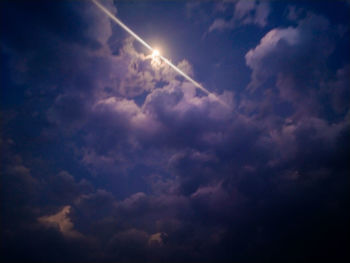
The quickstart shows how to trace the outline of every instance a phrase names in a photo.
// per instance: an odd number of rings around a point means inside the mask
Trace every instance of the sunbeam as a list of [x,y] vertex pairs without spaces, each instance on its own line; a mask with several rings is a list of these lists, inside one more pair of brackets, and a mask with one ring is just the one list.
[[144,46],[151,51],[152,51],[152,58],[156,56],[158,57],[172,68],[179,74],[189,81],[194,85],[205,93],[210,97],[215,99],[216,100],[221,104],[226,107],[228,107],[228,105],[214,94],[209,91],[196,81],[189,76],[187,74],[177,67],[169,60],[160,54],[158,50],[153,48],[145,41],[135,33],[120,20],[112,14],[112,13],[96,0],[92,0],[93,3],[99,8],[115,22],[131,35]]

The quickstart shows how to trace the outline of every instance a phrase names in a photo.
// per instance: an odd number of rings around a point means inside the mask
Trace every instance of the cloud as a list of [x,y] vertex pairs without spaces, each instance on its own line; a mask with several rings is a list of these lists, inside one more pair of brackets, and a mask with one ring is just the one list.
[[83,235],[74,229],[74,225],[70,219],[69,216],[71,206],[67,205],[69,206],[65,206],[57,213],[52,215],[39,217],[38,220],[39,222],[48,227],[55,227],[65,236],[71,238],[79,238]]
[[154,247],[162,247],[165,243],[168,236],[166,233],[162,232],[158,232],[158,233],[153,234],[149,236],[148,243],[149,246]]
[[[252,68],[251,81],[248,86],[249,89],[254,89],[260,85],[270,77],[271,75],[276,74],[276,71],[280,70],[281,64],[290,65],[290,63],[285,63],[280,60],[277,56],[283,56],[283,61],[289,58],[290,51],[286,51],[292,47],[298,47],[300,44],[300,31],[295,28],[289,27],[284,29],[274,29],[268,32],[261,40],[258,46],[253,49],[249,50],[245,56],[246,63],[248,67]],[[268,67],[264,66],[268,63],[269,65]]]
[[211,32],[215,30],[220,30],[218,29],[222,30],[224,29],[233,27],[233,24],[232,26],[231,21],[225,21],[224,19],[220,18],[217,19],[216,18],[209,28],[209,32]]
[[328,74],[327,70],[326,61],[334,49],[335,43],[334,39],[341,37],[333,29],[328,20],[321,16],[309,13],[305,18],[301,19],[296,27],[280,28],[271,30],[264,36],[256,47],[248,51],[245,57],[247,66],[252,69],[251,80],[247,88],[252,91],[262,87],[269,81],[274,82],[279,94],[279,98],[289,102],[300,111],[304,111],[315,114],[319,113],[322,109],[318,99],[326,92],[320,88],[322,84],[326,79]]
[[[333,26],[326,18],[309,13],[295,25],[272,29],[245,56],[247,66],[252,70],[250,86],[241,92],[226,91],[218,96],[232,105],[232,110],[223,107],[216,100],[201,93],[165,65],[154,68],[145,54],[136,49],[131,38],[122,41],[117,53],[110,39],[115,33],[108,20],[88,7],[73,11],[90,25],[80,33],[88,39],[94,38],[97,43],[81,43],[68,31],[66,36],[56,33],[37,32],[46,42],[30,52],[24,47],[8,44],[13,63],[11,68],[30,89],[32,96],[28,103],[38,112],[35,116],[17,109],[12,121],[8,120],[1,144],[8,154],[2,160],[3,206],[6,254],[7,258],[19,259],[18,250],[28,260],[39,261],[37,255],[42,255],[42,261],[50,261],[57,254],[57,261],[145,262],[252,261],[283,261],[288,254],[292,261],[314,259],[316,254],[326,258],[342,255],[344,231],[348,219],[346,213],[347,201],[349,118],[347,100],[348,66],[342,66],[334,73],[325,63],[337,43]],[[217,22],[216,29],[247,24],[265,26],[269,12],[268,2],[238,2],[234,4],[233,23]],[[195,74],[191,64],[184,59],[177,65],[189,75]],[[326,103],[320,103],[322,96],[330,96]],[[16,40],[8,35],[7,44]],[[5,111],[6,118],[10,119],[11,114]],[[46,76],[38,79],[38,72]],[[329,118],[329,114],[335,114],[336,118]]]
[[60,205],[65,205],[72,202],[72,201],[80,196],[80,195],[90,193],[94,188],[91,183],[87,179],[82,179],[78,182],[72,175],[66,171],[62,171],[55,175],[48,175],[44,182],[42,182],[45,194],[47,195],[47,199],[51,202]]
[[[239,26],[251,24],[256,25],[260,27],[264,27],[267,23],[267,19],[270,12],[270,8],[268,2],[249,1],[241,0],[239,1],[231,1],[234,6],[234,11],[232,17],[228,20],[221,18],[216,18],[210,26],[208,31],[211,32],[215,30],[219,30],[232,29]],[[224,6],[223,10],[221,7],[220,9],[224,11],[228,8]],[[221,3],[217,4],[221,6]]]

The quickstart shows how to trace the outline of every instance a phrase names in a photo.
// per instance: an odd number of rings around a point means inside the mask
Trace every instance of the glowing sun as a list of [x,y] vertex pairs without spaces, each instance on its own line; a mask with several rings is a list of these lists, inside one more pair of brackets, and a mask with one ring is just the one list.
[[159,66],[161,63],[160,54],[159,50],[155,49],[154,49],[151,55],[152,59],[151,64],[154,66]]

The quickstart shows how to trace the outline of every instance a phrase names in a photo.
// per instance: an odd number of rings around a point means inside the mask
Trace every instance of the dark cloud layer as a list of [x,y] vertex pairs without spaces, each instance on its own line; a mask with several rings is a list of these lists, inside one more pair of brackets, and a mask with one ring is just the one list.
[[[349,54],[346,48],[349,43],[348,15],[334,20],[334,12],[350,8],[346,3],[338,2],[332,9],[318,8],[316,4],[300,3],[296,6],[271,2],[232,1],[196,3],[147,3],[103,2],[113,13],[150,6],[148,11],[172,8],[183,15],[185,23],[198,22],[186,30],[203,33],[208,42],[222,34],[216,44],[225,48],[229,33],[238,35],[244,31],[261,37],[254,45],[243,45],[238,48],[242,63],[231,61],[249,80],[242,89],[227,83],[227,87],[216,88],[216,95],[230,106],[226,108],[211,96],[205,96],[164,64],[158,64],[131,38],[127,36],[89,1],[28,2],[1,2],[1,54],[2,58],[1,135],[1,262],[310,262],[322,260],[341,262],[349,258],[349,153]],[[198,71],[186,58],[175,63],[189,75],[204,76],[207,71]],[[210,45],[207,51],[220,52],[230,58],[230,48],[217,51]],[[214,66],[223,71],[226,66],[219,63]],[[178,23],[169,14],[169,23]]]

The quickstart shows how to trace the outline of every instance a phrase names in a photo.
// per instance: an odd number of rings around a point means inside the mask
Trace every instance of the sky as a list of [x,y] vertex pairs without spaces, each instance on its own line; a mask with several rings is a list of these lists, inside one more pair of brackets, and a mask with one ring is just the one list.
[[1,155],[1,262],[315,262],[319,261],[342,262],[349,260],[349,215],[350,63],[350,1],[259,1],[251,0],[201,1],[98,1],[167,59],[210,92],[206,94],[161,61],[114,22],[91,1],[1,1],[1,101],[0,105],[1,127],[0,143]]

